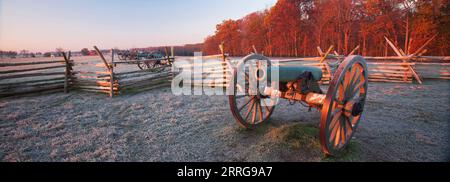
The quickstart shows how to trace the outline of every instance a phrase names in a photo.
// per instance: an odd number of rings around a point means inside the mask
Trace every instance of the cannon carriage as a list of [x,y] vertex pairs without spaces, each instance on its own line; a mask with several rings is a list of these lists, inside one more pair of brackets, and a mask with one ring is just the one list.
[[136,63],[140,70],[151,70],[155,72],[159,72],[163,71],[164,67],[169,64],[170,64],[170,61],[163,62],[165,61],[164,59],[165,55],[159,51],[148,52],[140,51],[135,51],[125,50],[127,51],[122,51],[117,53],[119,60],[126,61],[131,61],[129,62],[137,61]]
[[320,138],[323,152],[328,155],[336,155],[347,146],[355,132],[362,115],[367,94],[368,82],[368,70],[365,60],[360,56],[350,56],[340,63],[337,68],[326,92],[322,91],[319,85],[323,73],[321,69],[315,67],[301,66],[282,66],[278,65],[265,56],[257,54],[251,54],[241,60],[234,69],[232,79],[228,88],[232,93],[228,98],[231,111],[237,123],[242,127],[250,129],[254,128],[267,121],[274,111],[278,99],[286,99],[292,102],[299,102],[311,108],[315,108],[321,112],[320,127]]

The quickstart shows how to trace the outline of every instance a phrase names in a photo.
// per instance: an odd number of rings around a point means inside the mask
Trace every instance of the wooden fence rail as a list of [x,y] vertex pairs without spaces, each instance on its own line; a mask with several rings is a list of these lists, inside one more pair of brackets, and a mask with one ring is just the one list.
[[[171,64],[174,60],[173,51],[171,57],[168,53],[168,49],[166,49],[166,56],[162,58],[141,60],[123,61],[115,61],[115,50],[111,50],[111,59],[107,60],[101,51],[95,46],[93,46],[100,58],[100,62],[98,61],[94,63],[80,63],[80,65],[87,66],[91,66],[92,69],[97,69],[94,71],[76,71],[77,79],[74,83],[73,87],[83,91],[105,93],[112,97],[121,93],[131,91],[140,91],[153,88],[170,85],[170,81],[173,77],[173,73],[171,73]],[[154,69],[126,71],[121,71],[119,68],[126,65],[136,65],[137,70],[137,64],[142,63],[148,63],[153,61],[160,61],[168,63],[164,66],[158,68],[158,70]]]
[[26,94],[34,94],[44,92],[57,92],[59,91],[67,93],[74,77],[73,68],[73,60],[70,60],[70,51],[68,55],[64,53],[64,60],[33,62],[2,63],[0,63],[1,70],[0,73],[0,97],[5,97]]
[[[441,79],[450,80],[450,63],[413,62],[399,62],[403,59],[393,59],[399,61],[397,62],[389,61],[390,57],[386,57],[383,59],[380,57],[376,60],[385,60],[381,62],[374,61],[369,57],[368,63],[369,79],[370,82],[380,82],[403,83],[412,83],[416,80],[415,75],[420,77],[420,84],[422,79]],[[185,69],[203,68],[203,75],[200,77],[194,77],[191,81],[187,80],[183,82],[186,84],[190,84],[194,86],[211,87],[227,87],[229,80],[232,76],[232,69],[231,62],[228,60],[226,65],[221,62],[216,61],[208,62],[204,62],[200,65],[193,64],[183,65]],[[323,77],[320,83],[323,84],[329,84],[333,76],[332,69],[327,62],[332,62],[337,60],[330,60],[328,57],[326,62],[320,63],[323,57],[319,57],[315,58],[302,58],[277,61],[279,66],[285,66],[289,65],[294,66],[311,66],[321,68],[323,72]],[[423,59],[435,61],[436,60],[445,61],[449,57],[433,57],[429,56],[421,58]],[[225,74],[226,79],[219,79]],[[329,56],[325,52],[324,55]]]
[[[141,91],[170,85],[175,73],[171,69],[172,65],[168,64],[158,69],[137,70],[137,64],[158,61],[172,63],[176,60],[172,52],[170,56],[166,48],[166,56],[162,58],[145,60],[119,61],[114,60],[114,50],[111,51],[111,57],[108,61],[98,48],[94,46],[100,59],[75,62],[71,59],[70,53],[63,53],[63,60],[4,63],[0,63],[0,97],[10,96],[33,93],[50,92],[77,90],[107,94],[111,97],[129,91]],[[367,57],[369,76],[369,81],[376,82],[411,83],[418,79],[441,79],[450,80],[450,63],[444,61],[449,57],[424,57],[417,56],[406,62],[404,57],[393,59],[389,57]],[[232,77],[235,61],[230,60],[229,56],[223,52],[217,55],[203,56],[201,63],[197,63],[191,58],[185,58],[188,64],[178,65],[182,69],[196,70],[202,69],[202,74],[193,74],[192,80],[184,80],[182,84],[188,84],[199,87],[206,87],[213,88],[220,87],[224,88],[228,86]],[[322,57],[279,60],[278,64],[282,66],[286,65],[297,66],[313,66],[322,69],[323,75],[322,84],[327,84],[332,80],[334,67],[333,62],[342,58],[332,55],[327,51]],[[128,69],[127,65],[135,66],[136,71]],[[423,59],[415,62],[414,59]]]

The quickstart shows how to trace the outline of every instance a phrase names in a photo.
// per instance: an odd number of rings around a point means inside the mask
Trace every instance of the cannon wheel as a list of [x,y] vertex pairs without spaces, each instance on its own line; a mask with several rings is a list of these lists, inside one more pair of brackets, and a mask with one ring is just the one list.
[[151,65],[153,63],[149,63],[145,62],[146,63],[142,62],[140,62],[136,65],[142,70],[146,70],[152,68]]
[[120,52],[122,53],[118,53],[118,57],[120,61],[121,60],[125,61],[127,58],[126,53],[124,52]]
[[[147,62],[140,62],[138,63],[138,67],[142,70],[152,69],[150,70],[153,72],[159,73],[165,70],[165,65],[160,62],[162,61],[151,61]],[[152,55],[152,56],[147,59],[163,58],[161,57],[157,57]]]
[[[245,79],[246,89],[244,93],[242,90],[242,86],[238,84],[237,77],[237,73],[239,73],[240,69],[243,69],[247,63],[253,60],[266,62],[269,67],[271,64],[270,60],[266,57],[261,55],[255,54],[251,54],[240,61],[238,65],[233,71],[233,77],[234,81],[230,86],[234,87],[234,94],[229,96],[229,102],[230,108],[235,119],[238,124],[242,127],[248,129],[252,129],[261,124],[265,122],[270,117],[274,110],[275,106],[274,102],[276,102],[275,100],[264,96],[259,93],[251,95],[248,92],[248,85],[249,73],[245,71]],[[238,95],[238,89],[244,94],[242,95]]]
[[361,117],[366,99],[368,83],[368,70],[365,60],[359,56],[349,56],[342,63],[337,70],[331,82],[323,105],[320,126],[320,138],[322,146],[322,149],[326,155],[335,155],[347,146],[354,134]]

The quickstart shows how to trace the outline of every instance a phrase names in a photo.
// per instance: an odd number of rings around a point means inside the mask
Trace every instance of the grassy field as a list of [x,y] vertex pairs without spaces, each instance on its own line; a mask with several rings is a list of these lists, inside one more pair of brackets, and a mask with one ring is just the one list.
[[256,130],[250,131],[240,129],[234,121],[228,107],[228,102],[225,96],[175,96],[166,88],[125,95],[111,99],[103,95],[74,91],[68,94],[59,93],[46,95],[0,99],[0,161],[7,161],[326,161],[448,161],[450,150],[449,82],[427,80],[424,85],[370,83],[365,112],[354,139],[347,150],[340,156],[324,158],[318,139],[320,114],[316,111],[310,112],[299,104],[292,106],[286,101],[281,101],[269,122]]

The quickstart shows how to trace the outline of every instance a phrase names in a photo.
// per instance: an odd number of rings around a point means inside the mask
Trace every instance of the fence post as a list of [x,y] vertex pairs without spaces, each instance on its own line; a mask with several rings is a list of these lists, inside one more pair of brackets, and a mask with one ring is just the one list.
[[[169,60],[169,64],[172,66],[175,60],[174,48],[172,45],[171,50],[172,61]],[[172,67],[170,69],[172,80],[171,78],[171,82],[174,78],[175,77]]]
[[226,84],[227,77],[226,72],[227,67],[226,60],[226,56],[224,50],[224,45],[223,43],[219,45],[219,48],[221,52],[222,56],[222,62],[223,78],[222,86],[223,88]]
[[65,54],[67,53],[62,52],[63,57],[65,61],[65,70],[64,75],[65,73],[64,86],[64,93],[68,93],[69,87],[68,89],[69,85],[69,77],[71,77],[71,68],[70,61],[71,53],[69,50],[68,55]]
[[111,57],[110,74],[110,79],[111,77],[110,82],[111,80],[110,89],[110,97],[113,97],[114,95],[114,86],[115,82],[114,77],[114,65],[115,67],[114,60],[114,49],[112,49],[111,52],[112,56]]
[[113,64],[109,65],[101,52],[96,45],[95,47],[94,45],[94,49],[95,49],[97,53],[100,57],[105,65],[105,66],[108,70],[110,75],[110,91],[109,96],[112,97],[113,97],[114,93],[113,84],[114,86],[114,81]]

